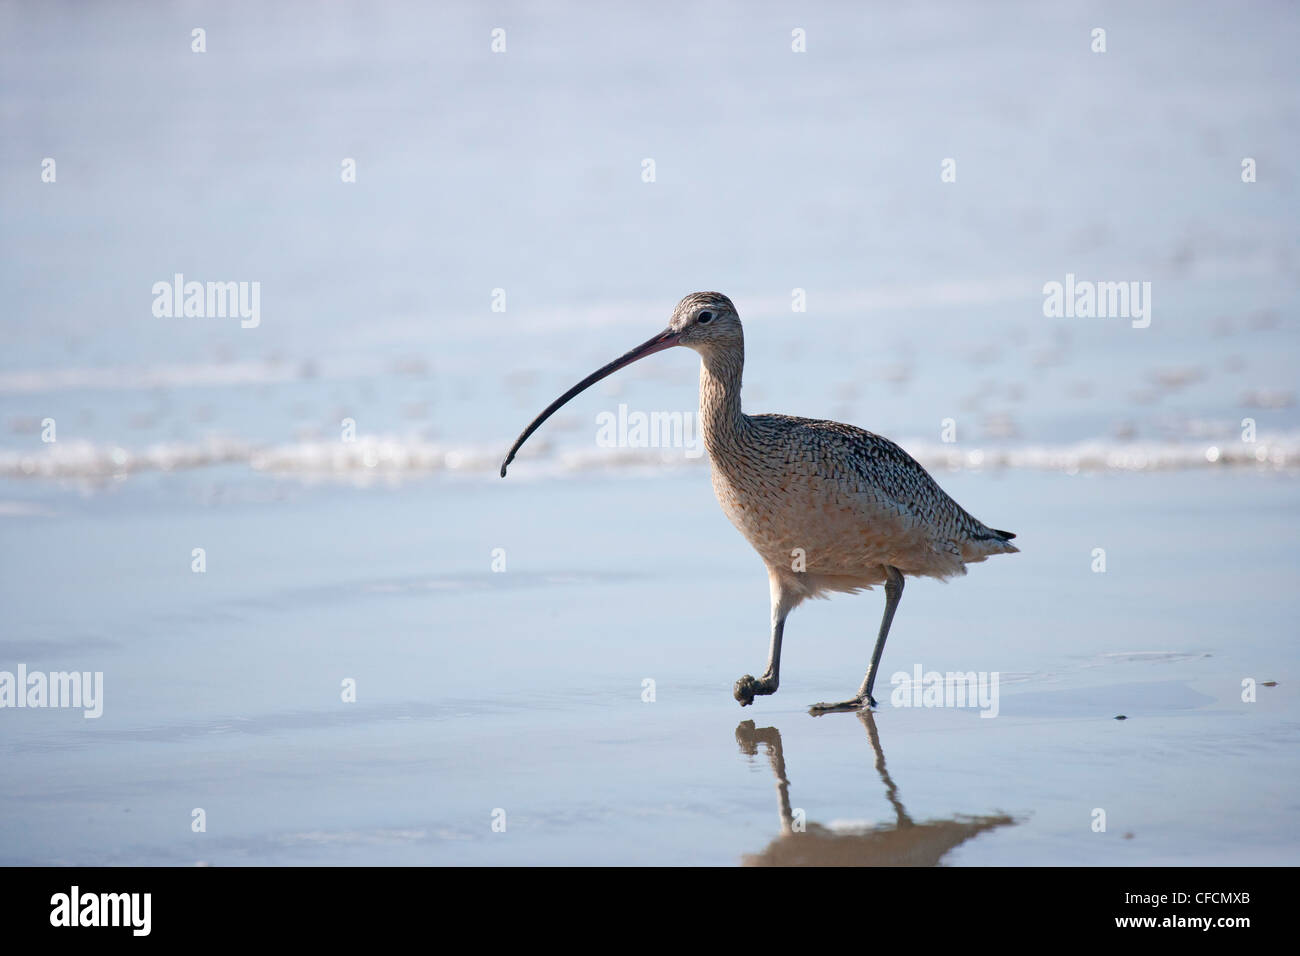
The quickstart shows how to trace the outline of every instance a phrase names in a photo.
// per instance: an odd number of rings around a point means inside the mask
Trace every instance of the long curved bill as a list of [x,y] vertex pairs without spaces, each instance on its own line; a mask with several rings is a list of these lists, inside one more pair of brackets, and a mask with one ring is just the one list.
[[500,475],[504,478],[510,465],[519,449],[534,432],[554,413],[573,398],[597,382],[615,372],[647,356],[679,344],[681,333],[669,328],[594,372],[575,385],[554,401],[535,418],[522,432],[511,447],[501,466]]

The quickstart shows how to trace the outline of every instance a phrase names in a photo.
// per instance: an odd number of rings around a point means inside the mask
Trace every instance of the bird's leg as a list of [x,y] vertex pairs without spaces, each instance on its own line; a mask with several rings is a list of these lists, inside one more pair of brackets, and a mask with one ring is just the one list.
[[743,706],[751,704],[755,696],[770,695],[777,691],[779,684],[780,659],[784,625],[786,613],[782,612],[778,617],[774,612],[768,664],[764,674],[759,680],[748,674],[736,681],[733,692],[736,700]]
[[879,632],[868,671],[856,697],[850,700],[834,704],[820,703],[812,706],[809,711],[814,715],[835,711],[858,710],[865,706],[874,707],[877,703],[872,694],[875,677],[894,615],[902,594],[904,583],[903,575],[896,567],[886,566],[887,577],[884,587],[886,595],[886,604]]

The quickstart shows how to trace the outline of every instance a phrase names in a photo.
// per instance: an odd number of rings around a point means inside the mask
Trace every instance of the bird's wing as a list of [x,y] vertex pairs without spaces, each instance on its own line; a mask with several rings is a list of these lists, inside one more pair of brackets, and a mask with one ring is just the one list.
[[994,533],[962,508],[944,492],[924,468],[903,449],[888,439],[857,427],[830,421],[772,415],[756,417],[780,426],[799,447],[816,449],[818,468],[824,480],[835,480],[863,498],[871,510],[892,511],[909,519],[909,524],[927,527],[934,539],[959,542],[963,539],[980,539]]

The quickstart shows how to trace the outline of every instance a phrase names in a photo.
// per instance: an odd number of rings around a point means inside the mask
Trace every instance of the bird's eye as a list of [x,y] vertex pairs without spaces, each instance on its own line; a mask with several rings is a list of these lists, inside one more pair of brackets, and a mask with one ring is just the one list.
[[704,311],[699,314],[697,321],[701,324],[706,324],[711,321],[713,317],[713,313],[708,311]]

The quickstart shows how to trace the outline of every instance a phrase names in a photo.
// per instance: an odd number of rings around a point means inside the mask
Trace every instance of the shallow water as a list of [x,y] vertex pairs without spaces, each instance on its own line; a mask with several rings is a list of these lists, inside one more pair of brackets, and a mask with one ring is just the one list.
[[[733,679],[761,667],[766,650],[766,579],[758,560],[719,514],[703,475],[535,483],[425,481],[390,490],[274,485],[274,500],[190,499],[198,490],[180,478],[130,481],[106,496],[66,500],[53,515],[12,517],[1,524],[6,565],[0,596],[11,613],[0,658],[44,670],[103,670],[104,716],[93,721],[71,711],[6,711],[0,854],[6,863],[741,863],[771,851],[864,862],[1025,863],[1293,863],[1300,845],[1294,794],[1300,760],[1294,629],[1300,602],[1281,557],[1295,538],[1300,490],[1268,474],[1235,481],[1210,473],[1098,477],[1011,473],[945,476],[944,484],[980,516],[1017,515],[1023,554],[975,566],[964,580],[908,584],[882,671],[1000,671],[999,716],[984,720],[974,708],[896,708],[883,695],[875,721],[884,773],[866,727],[852,715],[808,716],[807,704],[851,692],[861,677],[882,603],[879,593],[810,603],[790,617],[780,693],[743,710],[729,696]],[[780,747],[791,805],[819,846],[777,847],[783,824],[771,748]],[[1279,682],[1242,703],[1242,679]],[[207,573],[190,572],[190,545],[207,548]],[[1106,573],[1091,571],[1093,546],[1107,547]],[[189,832],[193,808],[207,811],[207,833]],[[506,571],[492,572],[493,549],[505,542]],[[340,700],[343,679],[356,680],[356,703]],[[1091,830],[1095,808],[1107,812],[1106,833]],[[505,810],[506,832],[491,830],[494,810]],[[654,702],[642,701],[644,680],[654,680]],[[575,514],[594,518],[574,532]]]

